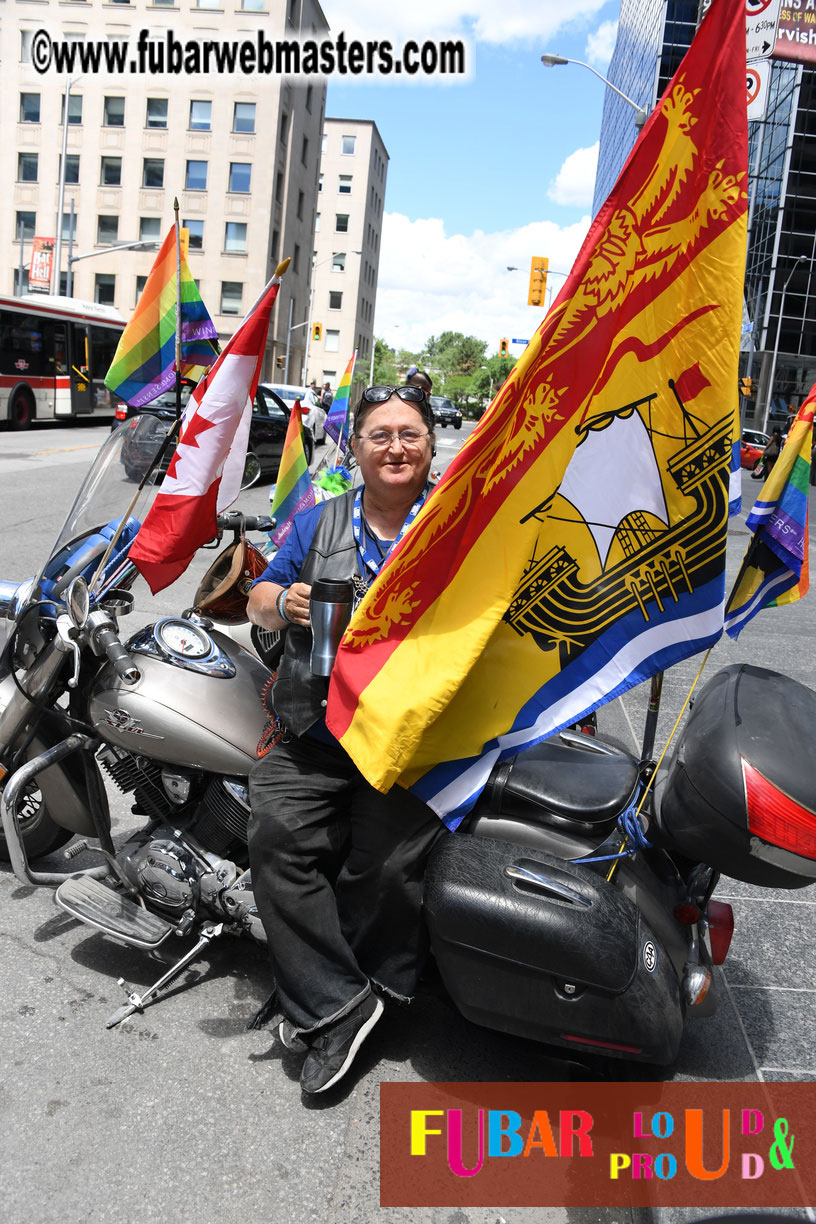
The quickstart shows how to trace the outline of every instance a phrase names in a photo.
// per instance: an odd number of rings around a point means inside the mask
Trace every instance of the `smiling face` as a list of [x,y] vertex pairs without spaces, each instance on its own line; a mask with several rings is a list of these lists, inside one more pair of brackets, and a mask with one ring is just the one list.
[[[358,426],[360,433],[352,435],[351,444],[366,486],[374,493],[383,494],[401,492],[410,503],[425,485],[430,467],[434,439],[423,417],[413,406],[392,395],[390,399],[368,411]],[[376,447],[367,436],[380,430],[387,430],[394,434],[404,430],[412,430],[426,435],[417,445],[408,447],[396,437],[386,446]]]

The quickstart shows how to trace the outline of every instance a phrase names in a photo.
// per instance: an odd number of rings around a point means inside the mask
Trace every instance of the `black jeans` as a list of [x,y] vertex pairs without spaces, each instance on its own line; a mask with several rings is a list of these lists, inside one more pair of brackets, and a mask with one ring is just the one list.
[[250,777],[251,814],[249,844],[253,891],[269,943],[281,1010],[299,1031],[308,1032],[343,1015],[368,993],[371,981],[401,999],[414,994],[428,946],[421,913],[424,866],[431,847],[447,830],[426,805],[398,786],[384,796],[368,784],[343,750],[305,737],[277,745],[253,767]]

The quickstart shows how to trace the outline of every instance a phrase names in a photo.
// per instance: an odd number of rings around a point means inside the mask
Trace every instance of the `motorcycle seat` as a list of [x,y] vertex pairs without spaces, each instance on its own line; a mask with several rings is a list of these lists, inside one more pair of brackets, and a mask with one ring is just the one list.
[[554,827],[568,827],[595,834],[611,829],[618,817],[632,802],[637,792],[639,776],[637,762],[625,752],[599,740],[572,732],[563,732],[495,765],[475,810],[475,814],[513,817]]

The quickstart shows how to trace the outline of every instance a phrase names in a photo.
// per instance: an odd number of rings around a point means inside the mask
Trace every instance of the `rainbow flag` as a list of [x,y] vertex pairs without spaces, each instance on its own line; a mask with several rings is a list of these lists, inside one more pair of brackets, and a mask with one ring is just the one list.
[[533,745],[652,675],[716,642],[722,633],[730,466],[738,426],[738,376],[747,217],[747,125],[744,95],[745,43],[743,7],[731,0],[714,0],[682,64],[643,129],[608,200],[596,216],[566,284],[505,383],[369,589],[344,635],[331,678],[326,722],[371,784],[385,792],[395,783],[411,788],[454,829],[476,799],[495,763]]
[[357,352],[356,349],[338,385],[335,396],[324,424],[324,429],[326,433],[340,448],[345,449],[348,443],[349,425],[350,391]]
[[[175,386],[176,287],[177,283],[175,231],[173,226],[163,243],[133,314],[121,337],[111,366],[105,378],[105,385],[129,404],[140,407]],[[217,332],[200,296],[186,259],[182,253],[181,262],[181,305],[182,327],[181,340],[182,376],[197,381],[218,357]]]
[[808,547],[808,497],[816,384],[799,411],[785,444],[745,523],[755,533],[747,551],[726,608],[725,629],[735,639],[748,622],[763,608],[777,607],[794,602],[807,592],[809,585]]
[[296,400],[291,411],[279,467],[278,479],[273,491],[270,513],[277,521],[277,528],[271,535],[271,542],[280,548],[291,531],[293,518],[299,511],[315,505],[315,496],[308,468],[303,442],[303,425],[300,401]]

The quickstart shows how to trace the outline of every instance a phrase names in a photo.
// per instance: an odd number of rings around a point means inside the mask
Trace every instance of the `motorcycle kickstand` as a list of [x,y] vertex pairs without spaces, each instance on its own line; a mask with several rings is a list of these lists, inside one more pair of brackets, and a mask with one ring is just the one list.
[[204,928],[197,943],[160,978],[141,995],[130,988],[123,978],[118,978],[118,984],[128,996],[128,1002],[114,1013],[106,1022],[106,1028],[110,1029],[137,1011],[141,1012],[158,995],[171,984],[180,973],[216,938],[224,932],[224,922]]

